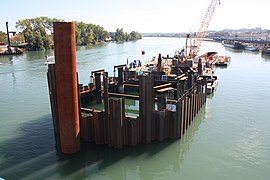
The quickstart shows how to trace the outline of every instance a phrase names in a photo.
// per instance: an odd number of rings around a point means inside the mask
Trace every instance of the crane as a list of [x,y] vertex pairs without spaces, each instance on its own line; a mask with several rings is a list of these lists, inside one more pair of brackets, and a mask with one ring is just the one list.
[[[196,30],[194,40],[193,38],[193,42],[189,41],[192,43],[190,45],[189,58],[193,58],[196,57],[202,42],[205,36],[205,34],[211,21],[213,14],[218,3],[219,4],[220,4],[220,0],[211,0],[210,5],[209,5],[201,23],[198,29]],[[192,38],[192,35],[188,33],[187,38]]]

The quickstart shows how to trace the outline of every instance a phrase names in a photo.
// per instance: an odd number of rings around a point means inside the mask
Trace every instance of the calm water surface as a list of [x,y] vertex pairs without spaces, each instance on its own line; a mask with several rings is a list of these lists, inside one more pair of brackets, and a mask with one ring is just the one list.
[[[127,147],[121,150],[110,149],[106,146],[86,145],[79,154],[71,156],[66,156],[59,154],[55,145],[46,76],[47,68],[44,64],[44,56],[48,53],[52,56],[54,52],[29,52],[21,56],[5,57],[0,57],[0,177],[10,180],[19,179],[155,179],[217,179],[221,180],[232,179],[268,180],[270,176],[270,95],[270,57],[261,57],[261,53],[253,53],[242,51],[234,51],[225,49],[220,43],[204,42],[201,49],[201,53],[208,51],[217,51],[221,55],[229,55],[232,59],[227,69],[216,69],[215,73],[219,78],[219,84],[213,96],[209,96],[206,104],[201,110],[185,136],[180,140],[169,140],[162,143],[156,143],[149,145],[140,145],[133,148]],[[91,47],[77,47],[77,65],[80,83],[88,84],[90,71],[104,68],[113,76],[113,65],[125,64],[127,60],[140,59],[144,62],[161,53],[165,56],[168,54],[173,55],[175,51],[183,47],[185,40],[174,38],[144,38],[139,41],[120,44],[113,43]],[[140,55],[142,50],[146,52],[145,56]]]

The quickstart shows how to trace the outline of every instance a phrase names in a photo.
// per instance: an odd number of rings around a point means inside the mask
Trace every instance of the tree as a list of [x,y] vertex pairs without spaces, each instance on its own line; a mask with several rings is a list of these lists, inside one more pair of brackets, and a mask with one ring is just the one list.
[[125,34],[122,27],[121,29],[118,28],[115,33],[114,41],[115,40],[117,42],[121,42],[125,41]]
[[132,31],[130,34],[130,40],[137,40],[142,38],[141,34],[137,33],[139,32]]
[[13,38],[12,36],[11,40],[10,38],[11,44],[16,44],[21,43],[25,41],[24,38],[23,34],[21,33],[16,34]]
[[83,45],[94,44],[97,42],[104,41],[108,36],[108,32],[102,27],[98,25],[92,24],[87,24],[83,22],[76,22],[76,39],[77,45]]
[[[42,17],[20,20],[16,22],[16,28],[22,30],[22,38],[28,45],[28,50],[37,50],[50,49],[53,43],[53,36],[52,38],[53,30],[53,22],[61,22],[64,20],[54,18]],[[105,41],[109,37],[109,33],[102,27],[98,25],[94,24],[89,24],[82,22],[75,22],[76,28],[76,45],[85,45],[94,44],[98,42]],[[141,35],[133,30],[130,34],[124,33],[123,28],[118,28],[115,33],[113,39],[118,42],[140,39]]]
[[16,28],[22,30],[22,32],[24,39],[28,44],[28,50],[37,50],[50,49],[52,45],[53,39],[52,41],[53,26],[53,22],[63,22],[63,20],[59,19],[44,17],[38,17],[36,18],[26,19],[17,21],[16,24]]
[[0,42],[3,43],[7,43],[7,34],[1,31],[0,32]]
[[128,33],[123,31],[123,28],[119,29],[121,28],[118,28],[112,37],[116,42],[130,41],[137,40],[142,38],[141,34],[137,33],[139,32],[132,31],[132,32],[128,34]]

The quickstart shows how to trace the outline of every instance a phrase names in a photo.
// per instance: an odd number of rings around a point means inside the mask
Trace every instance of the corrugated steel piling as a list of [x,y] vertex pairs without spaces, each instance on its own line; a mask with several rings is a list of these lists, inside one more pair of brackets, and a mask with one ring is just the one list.
[[123,98],[119,98],[121,99],[110,99],[109,102],[110,109],[109,126],[109,136],[108,143],[109,147],[113,147],[119,149],[123,147],[123,140],[122,136],[123,128],[122,130],[123,125],[124,115]]
[[140,88],[139,93],[139,118],[141,119],[142,123],[142,142],[146,144],[151,142],[151,138],[152,131],[151,133],[152,117],[152,113],[154,109],[154,93],[153,91],[154,79],[153,75],[145,76],[143,75],[139,77],[139,84]]
[[107,144],[108,135],[107,131],[108,127],[109,111],[109,103],[108,86],[108,72],[104,72],[103,75],[103,89],[104,95],[103,93],[104,109],[105,112],[104,117],[104,138],[105,138],[104,140]]
[[182,107],[181,92],[181,88],[179,80],[177,82],[177,94],[176,98],[177,96],[176,112],[176,138],[180,138],[181,136],[182,118]]
[[54,133],[58,135],[59,135],[60,130],[59,129],[59,119],[58,112],[57,95],[56,85],[55,68],[55,64],[48,64],[48,69],[47,76],[49,92],[50,98],[51,108],[53,123],[54,129]]
[[95,72],[97,73],[94,73],[95,80],[96,90],[96,96],[97,104],[100,104],[102,102],[101,93],[101,73],[99,72]]
[[72,154],[80,151],[80,133],[79,114],[78,91],[78,86],[76,68],[76,52],[75,23],[53,23],[54,35],[55,61],[55,69],[57,89],[57,101],[58,105],[59,125],[60,134],[61,148],[62,152],[66,154]]

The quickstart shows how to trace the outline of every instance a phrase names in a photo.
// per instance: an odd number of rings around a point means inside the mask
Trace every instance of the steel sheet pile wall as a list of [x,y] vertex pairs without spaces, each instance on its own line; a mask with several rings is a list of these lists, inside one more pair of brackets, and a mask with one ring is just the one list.
[[[115,93],[109,92],[109,86],[108,73],[101,70],[92,72],[95,76],[95,87],[91,87],[90,91],[83,93],[79,93],[79,89],[76,70],[76,60],[75,23],[54,23],[55,57],[56,64],[48,64],[48,81],[55,134],[60,136],[61,150],[63,153],[70,154],[77,153],[80,149],[80,136],[84,142],[93,142],[97,144],[106,144],[110,147],[119,149],[126,145],[134,146],[142,143],[147,144],[153,141],[162,141],[168,138],[176,139],[181,138],[206,100],[206,78],[202,76],[198,78],[192,70],[188,70],[187,73],[180,75],[178,78],[168,79],[169,83],[163,84],[159,86],[159,91],[154,88],[154,74],[146,75],[140,75],[138,79],[135,71],[124,72],[125,76],[123,77],[123,66],[116,66],[120,82],[116,88],[113,87]],[[124,98],[127,98],[139,100],[139,117],[134,117],[125,116]],[[87,98],[92,98],[95,92],[97,103],[101,103],[103,97],[104,107],[104,111],[99,111],[80,108],[80,104],[88,102]],[[128,94],[120,94],[127,91],[139,91],[139,96]],[[155,96],[158,100],[158,110],[155,110]],[[166,99],[171,96],[171,91],[173,91],[173,99]],[[101,76],[103,76],[103,89],[102,87]],[[132,76],[133,81],[126,81]],[[160,79],[155,79],[160,83]],[[90,87],[86,86],[87,91]],[[158,96],[155,91],[160,93]],[[170,109],[167,107],[174,107]]]
[[[124,98],[114,98],[108,99],[108,110],[104,111],[97,111],[85,109],[82,109],[82,120],[81,124],[82,138],[85,142],[94,142],[97,144],[106,144],[110,147],[119,149],[125,146],[134,146],[138,144],[147,144],[153,141],[158,141],[160,142],[168,138],[173,139],[181,138],[194,119],[206,100],[206,93],[205,89],[206,85],[206,80],[200,77],[197,82],[192,84],[192,86],[187,84],[187,79],[181,80],[177,83],[177,101],[175,101],[176,109],[172,110],[165,109],[154,110],[153,76],[141,76],[140,78],[139,111],[139,116],[135,117],[125,116],[124,102]],[[107,86],[105,86],[104,94],[105,102],[108,95],[106,90]],[[108,112],[108,118],[104,118]],[[104,76],[105,83],[107,75]]]

